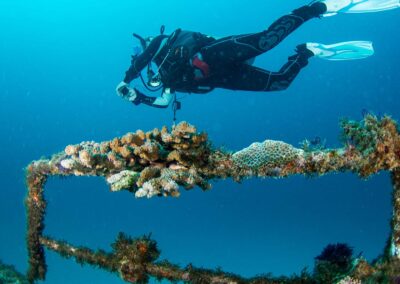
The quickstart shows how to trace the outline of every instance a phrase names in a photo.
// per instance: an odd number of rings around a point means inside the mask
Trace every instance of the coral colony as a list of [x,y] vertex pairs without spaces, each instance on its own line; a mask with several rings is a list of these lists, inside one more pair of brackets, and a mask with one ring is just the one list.
[[[190,124],[183,122],[169,130],[165,127],[148,132],[139,131],[102,143],[88,142],[67,146],[63,152],[54,155],[51,159],[34,161],[27,168],[28,195],[26,201],[28,219],[27,242],[29,257],[29,270],[26,279],[32,283],[45,277],[47,268],[44,247],[68,258],[73,258],[80,264],[90,264],[117,274],[124,280],[131,283],[147,283],[150,277],[190,283],[373,283],[397,283],[400,275],[400,136],[396,122],[389,117],[378,118],[368,114],[361,122],[345,120],[341,122],[343,147],[338,149],[311,149],[307,147],[300,149],[280,141],[267,140],[261,143],[254,143],[247,148],[235,153],[213,148],[205,133],[200,133]],[[364,178],[381,171],[390,171],[393,185],[393,215],[390,235],[385,250],[378,260],[370,264],[360,256],[353,256],[353,250],[344,244],[328,245],[315,260],[315,267],[313,272],[302,271],[301,275],[289,277],[273,277],[265,276],[248,279],[218,270],[199,269],[192,266],[180,267],[167,261],[158,261],[159,253],[156,242],[149,237],[131,238],[121,233],[112,245],[112,252],[98,251],[72,245],[43,235],[46,206],[44,187],[48,178],[54,176],[103,176],[113,191],[128,190],[138,198],[161,196],[179,197],[179,188],[191,189],[197,186],[204,190],[211,189],[210,180],[231,178],[237,181],[253,177],[285,177],[298,174],[313,176],[345,171],[352,172]]]

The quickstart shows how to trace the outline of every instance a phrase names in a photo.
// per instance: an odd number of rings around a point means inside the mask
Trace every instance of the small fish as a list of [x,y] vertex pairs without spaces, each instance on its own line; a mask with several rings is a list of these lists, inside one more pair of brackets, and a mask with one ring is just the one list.
[[321,139],[319,136],[316,136],[314,139],[310,140],[310,144],[313,146],[317,146],[320,145],[322,140]]
[[361,114],[363,118],[366,118],[367,114],[368,115],[372,113],[367,109],[366,110],[365,108],[361,110]]

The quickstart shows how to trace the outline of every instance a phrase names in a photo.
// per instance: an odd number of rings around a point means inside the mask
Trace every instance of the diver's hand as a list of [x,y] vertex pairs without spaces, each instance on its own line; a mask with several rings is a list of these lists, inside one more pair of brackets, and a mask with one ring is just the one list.
[[123,81],[121,82],[117,85],[116,90],[117,95],[122,96],[120,97],[125,97],[129,92],[129,85]]
[[135,90],[129,87],[129,85],[123,81],[119,83],[116,88],[117,95],[121,96],[123,98],[128,100],[132,102],[137,98],[137,94]]

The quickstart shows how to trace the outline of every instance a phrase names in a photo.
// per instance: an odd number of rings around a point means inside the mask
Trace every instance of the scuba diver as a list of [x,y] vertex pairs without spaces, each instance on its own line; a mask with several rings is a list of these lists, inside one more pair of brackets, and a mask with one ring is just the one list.
[[[272,72],[251,65],[254,58],[274,48],[290,34],[309,19],[331,16],[341,13],[355,13],[376,12],[393,9],[400,7],[400,0],[318,0],[299,8],[275,21],[268,29],[257,33],[230,36],[218,39],[198,32],[185,31],[178,29],[169,36],[164,35],[164,27],[161,28],[161,34],[153,38],[146,39],[134,34],[141,42],[143,52],[132,56],[131,66],[126,72],[125,77],[116,89],[118,95],[137,105],[142,103],[153,107],[162,108],[168,107],[173,100],[177,104],[175,92],[194,93],[202,94],[210,92],[215,88],[249,91],[278,91],[287,89],[311,57],[316,57],[329,60],[346,60],[366,58],[374,53],[372,43],[367,41],[359,41],[345,42],[329,45],[317,43],[306,43],[297,46],[295,55],[289,57],[288,62],[277,72]],[[161,96],[157,97],[147,96],[135,88],[131,88],[129,84],[139,76],[147,90],[162,90]],[[148,83],[143,79],[141,72],[147,65]],[[156,73],[152,69],[152,61],[157,67]]]

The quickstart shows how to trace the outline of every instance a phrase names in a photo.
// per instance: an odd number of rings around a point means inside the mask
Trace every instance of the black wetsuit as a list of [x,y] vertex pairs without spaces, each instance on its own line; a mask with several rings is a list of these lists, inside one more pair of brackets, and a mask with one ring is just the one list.
[[[169,37],[168,41],[155,57],[154,56],[159,49],[166,36],[161,35],[154,38],[142,54],[133,58],[131,66],[127,72],[124,80],[127,84],[139,76],[139,72],[151,61],[155,62],[159,67],[160,78],[165,88],[170,88],[174,91],[187,92],[201,92],[215,88],[222,88],[236,90],[259,91],[273,91],[284,90],[291,84],[302,68],[306,66],[313,53],[299,52],[288,60],[278,72],[272,72],[250,65],[247,61],[268,51],[276,46],[291,33],[308,20],[319,16],[326,12],[326,5],[318,1],[310,6],[304,6],[295,10],[291,14],[283,16],[273,23],[267,30],[257,33],[231,36],[223,38],[217,40],[211,37],[198,33],[184,31],[176,32]],[[196,67],[191,63],[194,55],[200,55],[202,61],[210,69],[203,77],[196,77]]]

